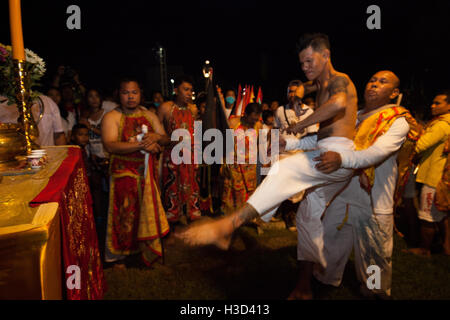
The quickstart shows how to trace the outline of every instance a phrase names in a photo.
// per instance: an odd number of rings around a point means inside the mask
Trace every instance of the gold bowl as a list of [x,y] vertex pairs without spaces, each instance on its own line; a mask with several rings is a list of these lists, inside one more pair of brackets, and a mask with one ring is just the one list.
[[27,150],[26,145],[26,140],[24,135],[20,131],[20,125],[12,123],[0,123],[0,169],[16,164],[16,156],[25,155]]

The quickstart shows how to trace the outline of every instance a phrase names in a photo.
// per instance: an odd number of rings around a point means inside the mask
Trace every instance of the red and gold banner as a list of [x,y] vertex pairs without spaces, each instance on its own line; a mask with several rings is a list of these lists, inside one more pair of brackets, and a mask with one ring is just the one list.
[[[36,206],[43,203],[52,202],[58,202],[60,208],[63,257],[65,271],[70,266],[78,266],[81,274],[81,288],[70,289],[66,286],[66,295],[68,300],[102,299],[106,287],[98,245],[97,236],[92,209],[92,201],[80,147],[69,147],[67,156],[61,164],[57,171],[53,174],[45,188],[30,202],[30,206]],[[66,277],[73,276],[70,272]]]

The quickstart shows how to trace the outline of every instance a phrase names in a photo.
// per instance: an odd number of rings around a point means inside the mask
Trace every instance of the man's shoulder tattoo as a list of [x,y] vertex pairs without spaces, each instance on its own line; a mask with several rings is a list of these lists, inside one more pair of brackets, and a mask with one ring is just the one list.
[[337,76],[330,79],[329,88],[330,95],[333,95],[341,92],[346,93],[349,85],[349,80],[344,76]]

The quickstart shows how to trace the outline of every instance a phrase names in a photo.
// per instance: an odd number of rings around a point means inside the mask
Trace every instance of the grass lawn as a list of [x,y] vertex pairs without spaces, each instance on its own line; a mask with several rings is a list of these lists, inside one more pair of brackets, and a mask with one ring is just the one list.
[[[105,299],[197,300],[256,299],[285,300],[293,288],[297,277],[296,246],[296,234],[285,229],[266,229],[259,236],[253,227],[242,227],[236,234],[229,251],[222,251],[211,246],[195,248],[185,246],[182,242],[177,242],[165,248],[165,265],[157,262],[150,268],[143,266],[137,257],[132,257],[131,262],[126,270],[119,270],[112,268],[104,268],[108,286]],[[392,299],[450,299],[450,257],[438,253],[428,259],[401,252],[406,246],[404,239],[396,236],[394,241]],[[354,272],[353,260],[346,267],[342,285],[338,288],[316,284],[315,289],[316,300],[361,299],[358,292],[359,285]]]

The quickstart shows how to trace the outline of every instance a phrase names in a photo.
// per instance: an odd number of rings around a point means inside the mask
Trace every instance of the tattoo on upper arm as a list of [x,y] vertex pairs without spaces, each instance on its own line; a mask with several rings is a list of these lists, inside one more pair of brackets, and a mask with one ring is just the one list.
[[339,76],[334,79],[330,81],[329,88],[330,96],[341,92],[346,93],[347,93],[347,88],[349,84],[349,82],[347,78],[343,76]]

